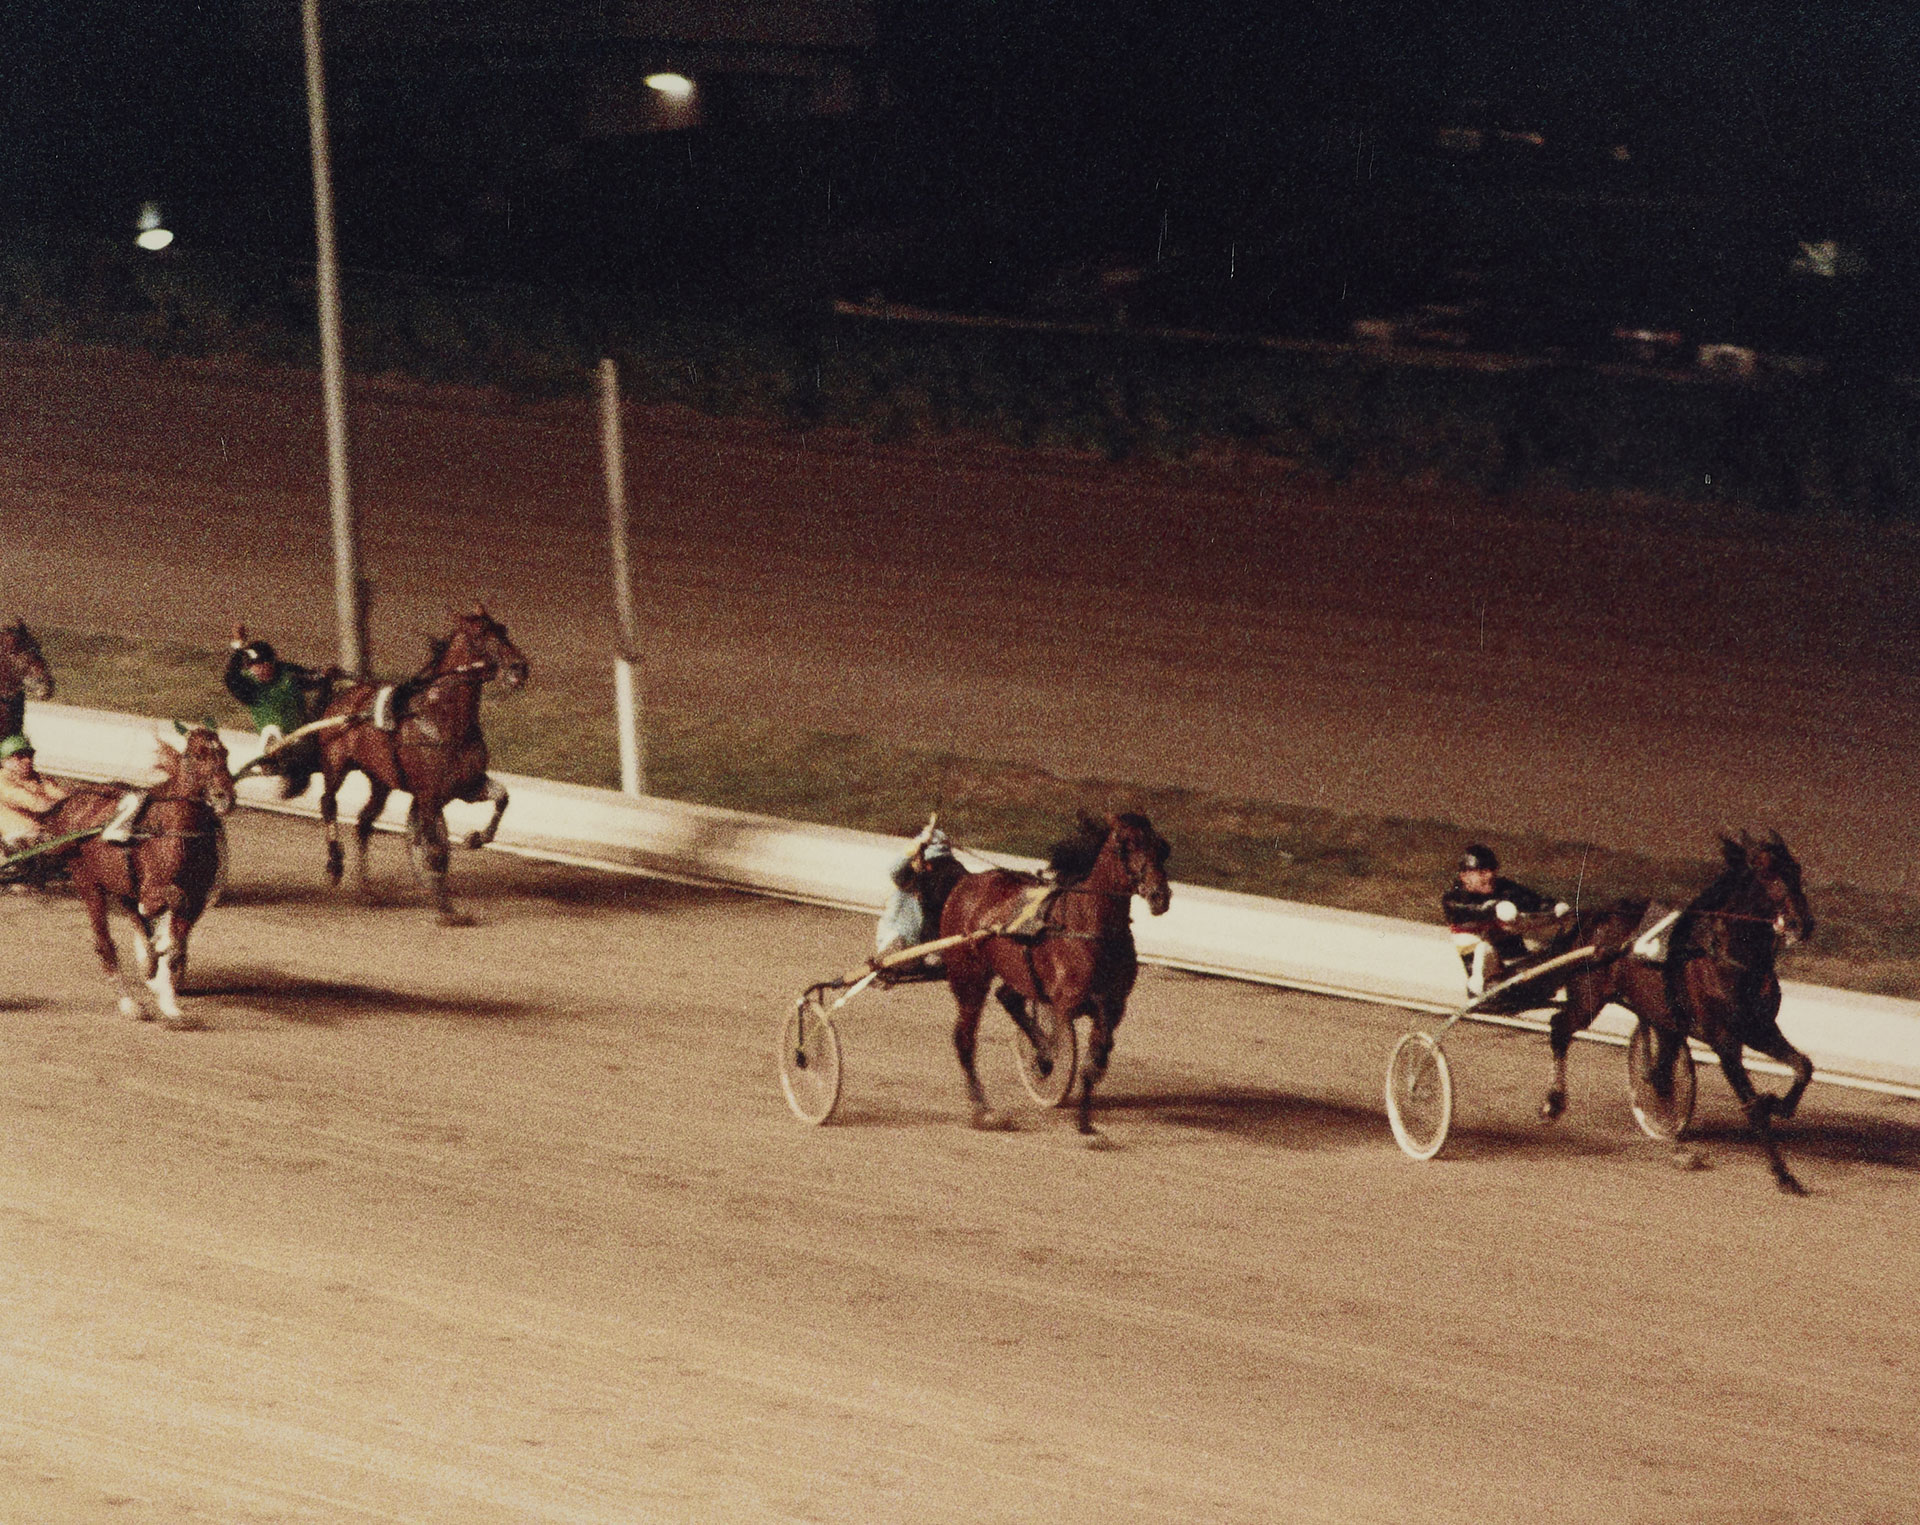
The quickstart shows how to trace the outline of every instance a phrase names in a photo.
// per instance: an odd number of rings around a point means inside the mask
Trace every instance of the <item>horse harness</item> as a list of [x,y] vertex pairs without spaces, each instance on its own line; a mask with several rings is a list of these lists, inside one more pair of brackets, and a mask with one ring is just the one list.
[[391,727],[382,723],[381,710],[383,702],[388,704],[404,684],[388,685],[377,692],[373,709],[358,713],[354,718],[362,722],[371,722],[384,733],[398,737],[400,727],[408,720],[413,721],[419,733],[410,743],[432,747],[450,747],[459,744],[442,736],[433,721],[415,712],[414,705],[417,700],[423,699],[442,683],[450,681],[484,682],[497,665],[491,658],[481,658],[435,674],[414,694],[408,696],[408,713],[392,717]]
[[[1083,931],[1062,927],[1050,919],[1050,913],[1061,900],[1071,897],[1082,897],[1111,902],[1130,903],[1133,893],[1131,889],[1124,892],[1098,890],[1077,886],[1053,888],[1048,894],[1022,907],[1013,920],[990,934],[1004,936],[1020,945],[1029,977],[1036,992],[1045,992],[1035,962],[1035,948],[1047,938],[1083,941],[1099,944],[1110,939],[1111,932]],[[1038,923],[1030,932],[1022,923]]]

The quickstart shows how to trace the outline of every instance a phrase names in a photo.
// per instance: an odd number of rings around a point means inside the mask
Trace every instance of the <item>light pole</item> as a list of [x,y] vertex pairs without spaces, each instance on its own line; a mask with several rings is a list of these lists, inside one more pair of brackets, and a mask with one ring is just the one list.
[[613,588],[620,635],[620,651],[614,663],[618,736],[623,792],[632,797],[647,793],[642,701],[636,668],[640,641],[638,621],[633,602],[624,452],[617,369],[612,358],[602,358],[597,373],[603,464],[607,491]]
[[353,676],[365,676],[368,666],[365,590],[360,568],[358,526],[350,491],[338,279],[323,60],[317,0],[302,0],[302,20],[317,243],[316,281],[330,506],[331,510],[339,665]]

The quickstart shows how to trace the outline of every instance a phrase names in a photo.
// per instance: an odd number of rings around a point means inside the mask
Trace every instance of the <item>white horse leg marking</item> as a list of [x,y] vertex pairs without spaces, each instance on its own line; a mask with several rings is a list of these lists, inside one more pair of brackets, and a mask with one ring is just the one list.
[[178,1021],[182,1015],[175,993],[172,968],[175,946],[172,930],[172,910],[166,909],[154,920],[155,932],[152,944],[154,960],[147,982],[163,1017],[170,1021]]
[[133,932],[137,963],[143,980],[151,980],[154,968],[154,953],[141,920],[136,919]]

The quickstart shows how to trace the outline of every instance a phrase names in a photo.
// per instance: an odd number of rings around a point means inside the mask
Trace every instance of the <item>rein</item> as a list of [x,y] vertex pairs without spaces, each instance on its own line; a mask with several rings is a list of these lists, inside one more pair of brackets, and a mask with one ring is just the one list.
[[471,679],[473,674],[485,672],[488,668],[496,665],[491,659],[484,658],[464,663],[443,672],[431,674],[426,688],[430,689],[442,681],[452,679]]
[[1726,911],[1700,910],[1698,911],[1682,911],[1681,916],[1753,922],[1774,925],[1780,921],[1781,915],[1769,916],[1752,913],[1742,913]]

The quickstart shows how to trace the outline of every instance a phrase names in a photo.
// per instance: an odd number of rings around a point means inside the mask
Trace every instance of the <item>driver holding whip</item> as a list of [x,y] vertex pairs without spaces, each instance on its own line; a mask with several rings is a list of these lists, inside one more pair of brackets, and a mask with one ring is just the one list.
[[259,769],[282,779],[282,798],[293,798],[303,794],[320,762],[318,742],[305,736],[286,746],[285,738],[325,711],[336,673],[315,671],[281,659],[267,640],[251,639],[244,624],[234,624],[229,658],[222,677],[225,688],[251,714],[266,749]]
[[1455,882],[1442,896],[1441,908],[1467,972],[1469,996],[1477,997],[1525,964],[1534,955],[1517,924],[1522,917],[1567,917],[1571,908],[1563,901],[1555,901],[1528,886],[1498,875],[1499,860],[1491,848],[1479,843],[1468,846],[1459,860]]

